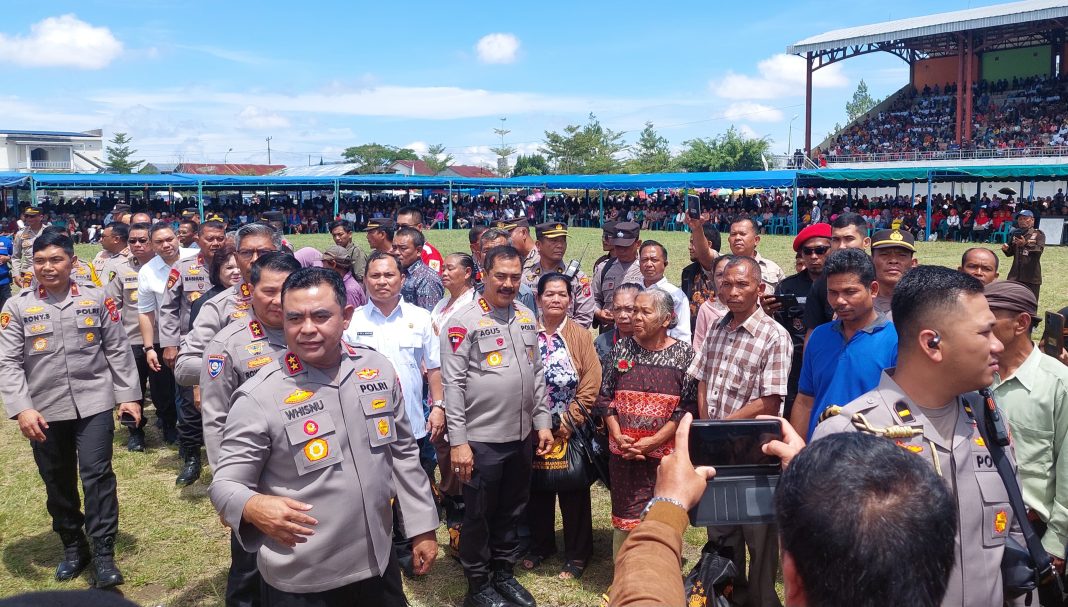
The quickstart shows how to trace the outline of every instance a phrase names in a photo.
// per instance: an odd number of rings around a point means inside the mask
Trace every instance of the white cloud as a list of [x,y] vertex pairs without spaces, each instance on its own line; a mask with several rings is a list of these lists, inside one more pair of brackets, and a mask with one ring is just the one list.
[[0,35],[0,61],[24,67],[69,67],[94,70],[104,68],[123,53],[123,45],[107,27],[93,26],[79,19],[73,13],[57,17],[50,17],[31,25],[29,35]]
[[783,113],[778,109],[749,101],[733,102],[723,113],[724,117],[732,121],[739,120],[747,120],[753,122],[780,122],[783,118]]
[[429,146],[425,141],[420,141],[416,140],[400,147],[410,149],[420,155],[427,154]]
[[752,128],[748,124],[743,124],[739,126],[738,125],[737,129],[741,135],[747,138],[752,139],[758,139],[764,136],[759,134]]
[[288,128],[290,125],[290,121],[281,115],[265,110],[253,105],[247,105],[237,116],[238,124],[242,127],[252,129],[261,129]]
[[198,111],[205,107],[224,106],[243,108],[248,106],[269,107],[276,112],[437,120],[491,117],[536,113],[570,115],[569,121],[578,120],[593,108],[598,112],[618,114],[652,105],[675,103],[669,98],[641,99],[584,97],[522,92],[505,92],[447,87],[382,85],[336,93],[313,90],[295,94],[221,91],[199,88],[140,90],[110,90],[90,96],[91,101],[119,107],[140,104],[155,108],[167,108]]
[[[805,72],[805,60],[795,55],[777,54],[759,62],[757,66],[758,76],[753,76],[728,72],[722,79],[711,81],[710,87],[714,93],[721,97],[731,99],[773,99],[782,97],[803,95],[806,77]],[[842,71],[840,62],[823,67],[813,73],[813,88],[834,88],[847,86],[850,82]]]
[[512,63],[516,60],[518,51],[520,47],[520,41],[515,35],[508,33],[493,33],[482,37],[476,44],[476,51],[481,62],[491,64],[505,64]]

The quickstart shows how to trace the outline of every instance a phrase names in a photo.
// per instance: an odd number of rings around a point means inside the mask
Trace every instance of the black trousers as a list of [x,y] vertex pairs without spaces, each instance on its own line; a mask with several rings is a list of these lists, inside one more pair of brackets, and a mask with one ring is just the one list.
[[0,307],[2,307],[7,300],[11,297],[11,283],[9,282],[0,286]]
[[311,593],[289,593],[274,588],[265,582],[261,584],[262,604],[266,607],[406,607],[408,602],[404,593],[399,567],[392,557],[382,577],[371,578],[326,591]]
[[543,557],[551,556],[557,550],[555,538],[555,519],[556,503],[558,498],[563,522],[564,550],[564,560],[588,562],[592,554],[593,543],[592,516],[590,488],[580,490],[560,493],[531,491],[526,512],[531,535],[530,554]]
[[245,551],[238,542],[234,533],[232,531],[230,540],[231,562],[227,579],[225,603],[227,607],[258,607],[261,603],[260,597],[261,593],[262,579],[257,566],[257,555]]
[[[177,422],[177,416],[175,404],[175,381],[172,370],[165,364],[161,365],[161,371],[152,371],[149,366],[142,346],[132,346],[133,354],[136,362],[142,394],[146,394],[146,383],[148,392],[151,396],[161,427],[166,428],[174,427]],[[144,427],[147,422],[144,415],[142,398],[142,419],[139,427]],[[157,355],[162,361],[162,349],[158,346],[154,346]]]
[[176,402],[178,417],[178,442],[181,450],[190,455],[197,453],[203,444],[202,418],[200,411],[196,408],[193,398],[193,388],[178,385]]
[[518,531],[529,496],[533,449],[531,436],[523,440],[501,443],[487,443],[469,442],[474,461],[471,481],[462,487],[465,506],[462,532],[460,536],[459,556],[470,586],[480,586],[487,582],[492,571],[512,571],[519,556],[519,540]]
[[[112,468],[112,442],[114,434],[114,418],[111,409],[85,418],[50,422],[48,428],[43,430],[46,441],[32,443],[33,456],[46,489],[47,509],[53,520],[53,530],[57,532],[79,531],[83,526],[90,538],[97,539],[115,535],[118,530],[118,504],[115,475]],[[82,514],[78,486],[79,476],[85,493],[85,515]]]

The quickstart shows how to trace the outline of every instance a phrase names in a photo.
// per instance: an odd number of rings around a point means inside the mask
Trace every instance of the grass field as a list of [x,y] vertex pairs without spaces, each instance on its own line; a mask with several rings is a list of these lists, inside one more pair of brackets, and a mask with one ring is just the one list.
[[[148,453],[132,454],[125,451],[125,430],[117,430],[114,459],[121,507],[117,557],[127,579],[122,593],[141,605],[222,605],[228,561],[228,533],[222,528],[205,494],[210,470],[195,485],[178,491],[173,485],[179,462],[175,448],[164,447],[150,424]],[[27,443],[12,421],[0,427],[0,556],[0,596],[35,590],[86,587],[85,577],[62,586],[52,580],[52,572],[61,552],[44,505],[46,497]],[[609,494],[598,485],[594,491],[594,557],[582,580],[561,581],[554,577],[562,563],[559,558],[549,559],[534,573],[519,573],[520,580],[533,592],[540,605],[593,606],[612,580]],[[461,568],[441,551],[432,572],[423,579],[406,583],[409,598],[416,606],[460,605],[466,587]],[[1046,281],[1042,290],[1041,310],[1062,308],[1068,277],[1061,272],[1068,267],[1068,250],[1051,246],[1042,257]],[[668,277],[676,282],[687,261],[687,233],[656,232],[643,235],[660,241],[669,249]],[[957,267],[965,245],[954,243],[920,243],[920,262]],[[588,242],[589,246],[582,264],[587,273],[600,253],[599,229],[573,229],[570,254],[577,255]],[[789,236],[765,236],[759,250],[792,274],[793,254]],[[443,253],[468,250],[465,231],[431,231],[427,238]],[[704,541],[704,531],[690,529],[687,534],[686,554],[692,563]],[[294,247],[313,246],[321,249],[332,243],[328,235],[292,237]],[[91,259],[97,247],[78,246],[78,255]],[[446,546],[447,538],[439,532],[440,544]]]

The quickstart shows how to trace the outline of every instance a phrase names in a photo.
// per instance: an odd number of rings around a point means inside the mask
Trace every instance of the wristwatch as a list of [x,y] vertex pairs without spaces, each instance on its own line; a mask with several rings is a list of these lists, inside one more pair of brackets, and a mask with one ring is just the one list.
[[143,350],[145,354],[146,354],[151,351],[154,351],[154,347],[152,346],[143,346]]
[[431,408],[439,408],[443,410],[444,411],[445,410],[444,401],[442,400],[438,400],[436,401],[432,401],[431,404]]
[[653,505],[659,502],[665,502],[673,504],[684,510],[687,510],[685,506],[680,501],[673,498],[666,497],[654,496],[647,504],[640,514],[639,519],[643,521]]

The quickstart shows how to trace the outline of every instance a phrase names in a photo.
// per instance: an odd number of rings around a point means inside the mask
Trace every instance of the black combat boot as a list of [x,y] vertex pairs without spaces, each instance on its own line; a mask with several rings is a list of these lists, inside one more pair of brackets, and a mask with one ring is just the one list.
[[182,487],[190,485],[201,477],[202,467],[200,453],[198,449],[186,453],[183,459],[183,466],[176,480],[176,485]]
[[114,536],[105,536],[105,537],[93,540],[93,548],[92,569],[90,574],[92,586],[98,589],[105,589],[124,584],[124,578],[114,562],[114,546],[115,540]]
[[84,533],[79,529],[78,531],[59,532],[64,548],[64,557],[57,567],[54,578],[58,581],[68,581],[77,577],[91,562],[91,556],[88,542]]
[[129,438],[127,444],[127,450],[131,452],[144,452],[146,449],[146,439],[144,430],[140,428],[136,429],[131,429]]

